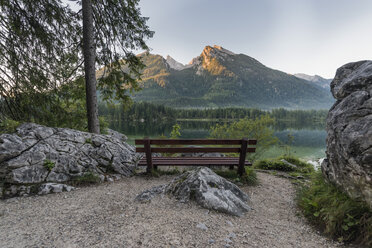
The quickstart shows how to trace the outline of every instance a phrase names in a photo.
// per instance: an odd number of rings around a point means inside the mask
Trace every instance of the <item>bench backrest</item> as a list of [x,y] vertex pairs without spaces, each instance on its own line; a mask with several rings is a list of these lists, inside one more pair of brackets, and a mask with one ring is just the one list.
[[[136,152],[167,153],[210,153],[214,152],[231,153],[241,153],[242,149],[242,144],[249,145],[256,145],[258,140],[238,139],[149,139],[145,138],[143,139],[136,139],[135,142],[136,145],[144,145],[144,147],[136,147]],[[239,145],[239,147],[151,147],[151,145],[208,145]],[[255,152],[255,147],[250,147],[245,150],[250,153]]]

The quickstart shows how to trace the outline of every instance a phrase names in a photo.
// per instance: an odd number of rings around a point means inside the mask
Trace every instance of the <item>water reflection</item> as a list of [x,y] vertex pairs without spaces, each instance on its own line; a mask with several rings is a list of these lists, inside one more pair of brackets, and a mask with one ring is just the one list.
[[[285,143],[288,141],[288,134],[293,135],[294,139],[293,142],[293,146],[317,147],[321,148],[325,147],[326,132],[323,125],[318,123],[311,123],[303,124],[287,122],[278,122],[272,127],[275,131],[275,135],[279,138],[279,140]],[[110,127],[111,128],[125,134],[130,137],[158,137],[162,135],[169,136],[173,126],[176,122],[161,122],[157,123],[139,122],[118,122],[112,121]],[[179,121],[177,122],[181,127],[181,138],[205,138],[209,136],[210,129],[217,124],[223,124],[226,122],[218,121]]]

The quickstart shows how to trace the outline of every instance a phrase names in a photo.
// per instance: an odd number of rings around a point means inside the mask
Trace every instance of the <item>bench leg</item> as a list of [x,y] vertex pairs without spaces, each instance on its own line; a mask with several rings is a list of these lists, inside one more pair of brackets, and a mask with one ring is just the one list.
[[151,152],[150,140],[147,138],[145,138],[144,145],[146,158],[147,164],[147,173],[150,174],[152,173],[153,168]]
[[239,176],[243,176],[244,173],[245,175],[245,167],[244,169],[245,164],[246,154],[247,153],[248,139],[243,137],[242,142],[240,154],[239,161],[238,172]]

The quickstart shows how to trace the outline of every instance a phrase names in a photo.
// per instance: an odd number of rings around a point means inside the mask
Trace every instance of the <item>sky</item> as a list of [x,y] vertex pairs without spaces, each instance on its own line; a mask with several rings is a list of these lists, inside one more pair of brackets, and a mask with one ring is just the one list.
[[372,59],[372,0],[141,0],[139,5],[143,16],[149,17],[148,25],[155,33],[154,37],[147,42],[151,49],[151,53],[159,54],[164,56],[169,55],[178,61],[185,64],[200,54],[206,45],[219,45],[236,53],[242,53],[252,57],[269,67],[289,73],[305,73],[311,75],[319,75],[326,78],[333,78],[337,68],[349,62]]

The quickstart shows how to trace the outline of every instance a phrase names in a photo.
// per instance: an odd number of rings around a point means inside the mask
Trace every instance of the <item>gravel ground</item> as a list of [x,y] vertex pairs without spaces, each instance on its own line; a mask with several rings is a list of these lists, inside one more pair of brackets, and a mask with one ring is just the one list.
[[132,201],[138,193],[153,186],[166,183],[171,180],[172,176],[164,176],[157,178],[132,177],[111,183],[102,184],[97,186],[81,188],[72,192],[33,197],[16,198],[0,201],[0,247],[153,247],[276,247],[280,248],[289,247],[342,247],[337,243],[333,242],[317,233],[299,214],[294,201],[295,192],[291,183],[285,179],[262,173],[257,173],[261,184],[255,187],[246,187],[242,188],[251,196],[251,206],[255,209],[240,217],[235,217],[206,210],[193,203],[183,204],[165,196],[156,198],[150,203],[142,204]]

